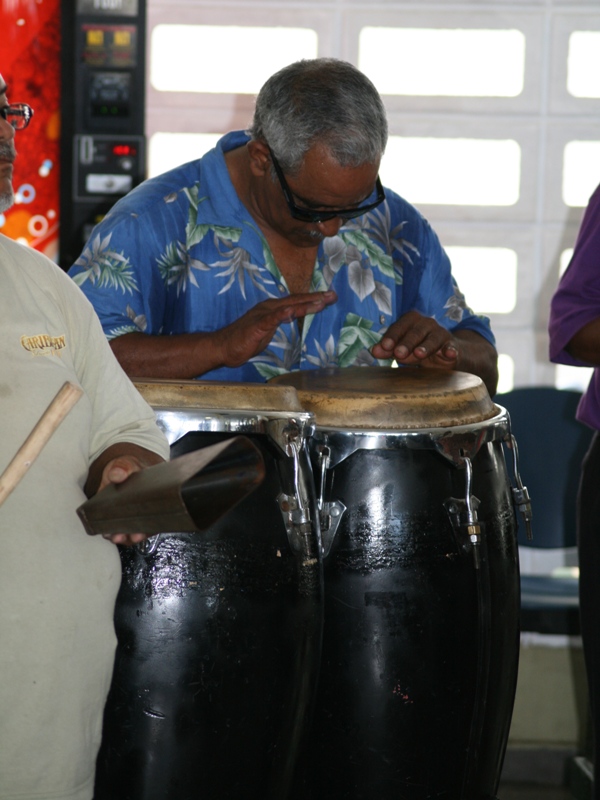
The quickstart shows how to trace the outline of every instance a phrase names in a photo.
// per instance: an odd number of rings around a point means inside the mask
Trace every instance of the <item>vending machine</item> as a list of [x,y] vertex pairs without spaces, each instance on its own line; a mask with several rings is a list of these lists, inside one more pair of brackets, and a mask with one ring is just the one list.
[[59,263],[67,270],[80,255],[93,227],[118,200],[144,179],[146,167],[144,127],[145,92],[145,0],[76,0],[64,4],[62,26],[61,157],[60,252]]

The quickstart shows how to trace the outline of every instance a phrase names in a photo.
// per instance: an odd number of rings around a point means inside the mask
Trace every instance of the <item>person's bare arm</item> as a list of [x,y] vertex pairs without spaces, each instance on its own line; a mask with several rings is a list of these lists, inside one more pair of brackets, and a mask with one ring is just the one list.
[[483,380],[491,397],[496,391],[498,378],[496,350],[486,339],[474,331],[466,330],[459,330],[452,332],[441,326],[432,318],[423,315],[416,311],[410,311],[390,326],[380,342],[370,349],[375,358],[386,359],[393,358],[399,363],[407,365],[433,366],[451,370],[459,370],[477,375]]
[[497,351],[493,345],[477,332],[469,330],[457,330],[454,337],[458,342],[458,357],[455,369],[474,374],[480,377],[486,386],[490,397],[494,396],[497,390],[498,377]]
[[566,346],[565,350],[573,357],[592,366],[600,366],[600,317],[586,324],[577,332]]
[[256,305],[234,323],[218,331],[207,333],[192,333],[169,336],[154,336],[141,333],[129,333],[111,340],[110,344],[116,357],[127,374],[132,378],[193,379],[219,367],[238,367],[265,349],[280,324],[311,314],[317,313],[338,299],[332,291],[288,296],[284,298],[268,300]]

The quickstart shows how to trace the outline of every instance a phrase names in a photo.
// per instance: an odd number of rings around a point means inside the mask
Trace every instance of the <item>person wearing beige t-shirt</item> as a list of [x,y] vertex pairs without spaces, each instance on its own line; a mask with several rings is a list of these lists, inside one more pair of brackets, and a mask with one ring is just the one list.
[[[142,534],[116,535],[111,540],[87,536],[75,510],[85,499],[108,484],[121,482],[134,472],[168,458],[168,443],[156,425],[154,414],[121,369],[106,342],[94,310],[73,282],[47,257],[0,234],[0,341],[2,345],[2,368],[0,372],[0,474],[5,469],[64,382],[71,382],[84,391],[0,509],[0,800],[92,800],[95,760],[101,737],[102,713],[111,678],[116,640],[113,624],[114,605],[121,578],[120,560],[115,543],[126,544],[142,540]],[[0,75],[0,212],[9,208],[13,201],[12,174],[16,153],[14,143],[15,132],[26,128],[34,112],[25,103],[9,104],[5,82]]]

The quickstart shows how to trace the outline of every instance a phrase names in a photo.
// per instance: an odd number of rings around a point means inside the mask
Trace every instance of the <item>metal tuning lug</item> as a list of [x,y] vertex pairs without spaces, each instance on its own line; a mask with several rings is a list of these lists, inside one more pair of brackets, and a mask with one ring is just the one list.
[[140,553],[145,556],[149,556],[155,552],[163,536],[162,532],[157,534],[146,539],[136,545],[137,548]]
[[507,447],[512,450],[513,456],[513,467],[516,485],[512,490],[513,499],[516,506],[524,520],[526,528],[526,536],[529,541],[533,540],[533,535],[531,522],[532,518],[532,510],[531,499],[527,487],[524,486],[520,475],[518,450],[518,446],[514,436],[511,432],[506,440]]
[[444,506],[449,516],[456,539],[460,548],[464,551],[472,550],[475,568],[480,569],[480,549],[482,538],[482,526],[478,519],[478,510],[480,503],[479,499],[471,494],[472,474],[472,467],[471,460],[467,457],[463,457],[463,463],[465,468],[466,482],[466,489],[465,498],[449,498],[444,502]]
[[340,522],[347,507],[341,501],[325,502],[324,500],[326,473],[330,463],[331,451],[327,445],[319,445],[318,449],[319,469],[319,492],[317,504],[319,513],[323,556],[327,557],[331,549]]
[[287,432],[285,447],[285,452],[292,462],[294,494],[290,495],[281,492],[277,499],[284,521],[289,541],[293,551],[297,553],[304,552],[304,537],[311,532],[311,517],[307,489],[301,476],[300,459],[300,449],[302,445],[302,439],[299,432],[290,427]]
[[282,493],[278,496],[277,500],[284,522],[290,545],[295,552],[301,552],[302,548],[302,535],[310,531],[310,518],[305,509],[300,507],[296,496]]

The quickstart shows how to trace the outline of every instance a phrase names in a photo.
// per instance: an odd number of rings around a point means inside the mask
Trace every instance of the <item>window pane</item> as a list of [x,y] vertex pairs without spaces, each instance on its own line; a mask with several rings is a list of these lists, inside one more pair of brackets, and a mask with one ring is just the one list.
[[502,393],[508,392],[512,390],[514,386],[514,361],[508,354],[499,354],[498,359],[498,366],[499,378],[497,392]]
[[600,31],[576,31],[571,34],[569,41],[567,76],[567,89],[574,97],[589,98],[600,98]]
[[568,248],[563,251],[560,256],[559,265],[559,277],[564,273],[568,266],[573,254],[573,248]]
[[179,165],[199,158],[214,146],[222,134],[169,133],[161,132],[153,135],[149,142],[148,169],[148,176],[153,177],[169,170]]
[[523,91],[525,55],[525,36],[519,30],[382,28],[378,27],[364,27],[359,36],[359,66],[373,81],[382,94],[445,96],[480,96],[515,97]]
[[494,140],[417,138],[390,136],[382,162],[381,173],[383,183],[400,194],[412,203],[459,205],[506,206],[514,205],[519,200],[520,166],[520,147],[514,140]]
[[458,247],[452,246],[445,248],[452,263],[452,272],[470,307],[477,313],[510,313],[516,305],[517,287],[517,255],[515,251],[507,248],[491,247]]
[[600,181],[600,141],[571,141],[565,147],[564,154],[562,194],[565,204],[574,207],[582,207],[587,206],[590,197]]
[[593,373],[593,368],[568,366],[569,365],[558,364],[556,367],[556,375],[555,382],[556,388],[563,389],[569,389],[583,392],[587,387]]
[[256,94],[267,78],[284,66],[302,58],[314,58],[317,54],[317,33],[307,28],[176,25],[161,24],[152,29],[150,55],[150,79],[153,86],[160,91]]

